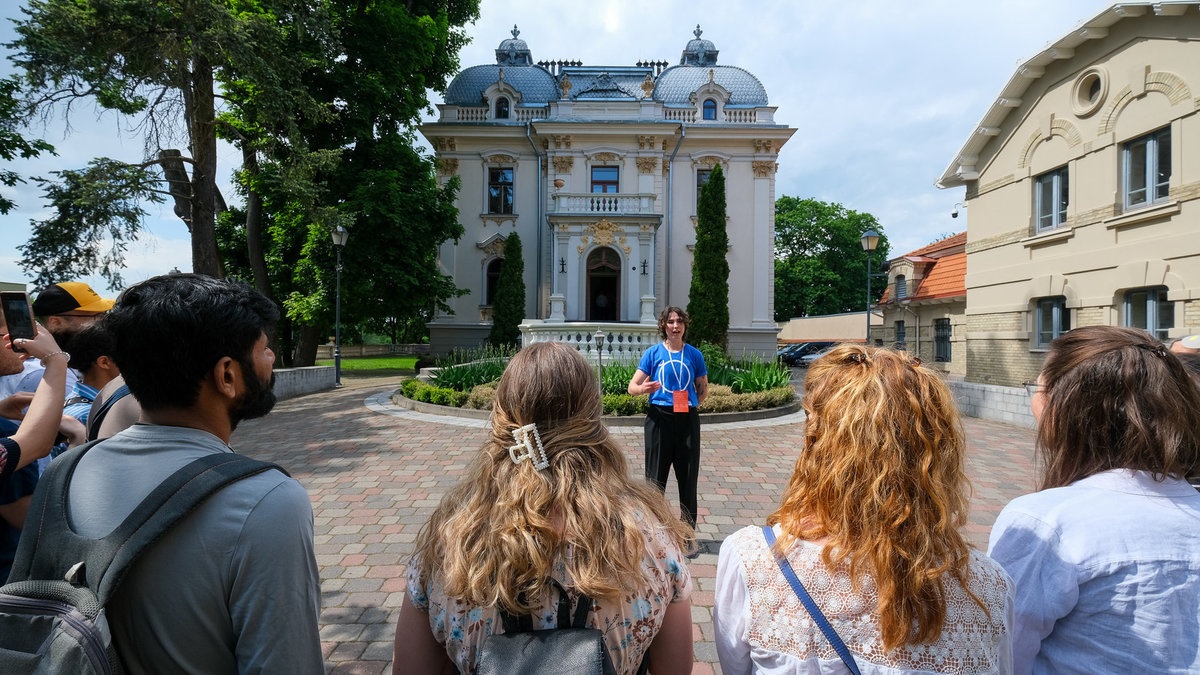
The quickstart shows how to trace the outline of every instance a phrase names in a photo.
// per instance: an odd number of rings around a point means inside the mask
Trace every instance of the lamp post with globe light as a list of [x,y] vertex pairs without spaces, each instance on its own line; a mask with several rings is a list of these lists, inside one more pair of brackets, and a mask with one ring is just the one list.
[[860,240],[863,250],[867,252],[867,273],[866,296],[866,331],[864,339],[864,344],[870,344],[870,335],[871,315],[870,311],[871,303],[871,257],[872,251],[876,248],[880,236],[878,232],[873,229],[868,229],[863,234]]
[[335,386],[339,387],[342,385],[340,363],[341,359],[340,348],[340,279],[342,268],[341,256],[342,250],[348,240],[349,232],[345,227],[339,225],[331,231],[331,236],[336,252],[336,280],[335,303],[335,339],[334,350],[335,372]]

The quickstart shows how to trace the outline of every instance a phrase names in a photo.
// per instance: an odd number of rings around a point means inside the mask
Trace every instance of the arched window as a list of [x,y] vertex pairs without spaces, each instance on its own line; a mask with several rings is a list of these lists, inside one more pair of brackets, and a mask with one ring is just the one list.
[[704,101],[702,109],[703,113],[703,120],[716,120],[717,107],[714,99],[709,98]]
[[509,100],[505,97],[500,97],[496,99],[494,119],[509,119]]
[[496,258],[487,264],[486,274],[485,305],[492,306],[496,292],[503,262],[503,258]]

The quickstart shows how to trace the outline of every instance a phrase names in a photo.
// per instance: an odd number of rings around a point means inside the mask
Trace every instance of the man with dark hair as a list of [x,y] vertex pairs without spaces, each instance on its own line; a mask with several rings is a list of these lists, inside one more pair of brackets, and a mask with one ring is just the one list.
[[[318,629],[320,590],[313,545],[313,517],[308,495],[297,482],[274,469],[233,483],[216,493],[145,552],[108,606],[108,618],[117,651],[129,672],[217,672],[324,673]],[[227,443],[239,420],[265,415],[274,404],[272,365],[274,360],[267,334],[279,316],[275,304],[248,286],[189,273],[154,277],[123,292],[104,323],[113,340],[113,355],[131,392],[143,408],[142,421],[91,448],[80,461],[67,489],[68,509],[75,531],[88,538],[110,533],[162,480],[197,457],[233,451]]]

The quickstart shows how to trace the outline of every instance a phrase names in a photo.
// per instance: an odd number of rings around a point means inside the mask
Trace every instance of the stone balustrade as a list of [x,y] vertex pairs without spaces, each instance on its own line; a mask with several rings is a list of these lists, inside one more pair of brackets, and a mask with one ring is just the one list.
[[619,194],[569,193],[558,192],[552,195],[553,201],[552,213],[559,214],[617,215],[626,214],[647,215],[655,213],[654,207],[656,195],[651,193]]
[[[528,320],[521,324],[522,347],[538,342],[561,342],[572,346],[592,362],[597,361],[602,352],[604,363],[636,363],[647,348],[661,339],[656,324],[613,323],[591,322],[551,323],[535,320]],[[604,337],[598,348],[596,337],[597,330],[604,331]]]

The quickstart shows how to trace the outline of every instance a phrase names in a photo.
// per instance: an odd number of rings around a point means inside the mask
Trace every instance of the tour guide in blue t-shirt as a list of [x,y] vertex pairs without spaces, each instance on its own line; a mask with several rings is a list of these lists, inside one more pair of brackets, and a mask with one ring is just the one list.
[[664,341],[646,350],[628,387],[630,395],[650,394],[650,405],[645,426],[646,477],[657,484],[664,492],[670,469],[674,466],[684,520],[694,528],[696,524],[698,474],[700,451],[700,428],[698,406],[707,398],[708,388],[707,371],[701,351],[683,342],[690,319],[683,309],[669,305],[659,314],[658,325]]

